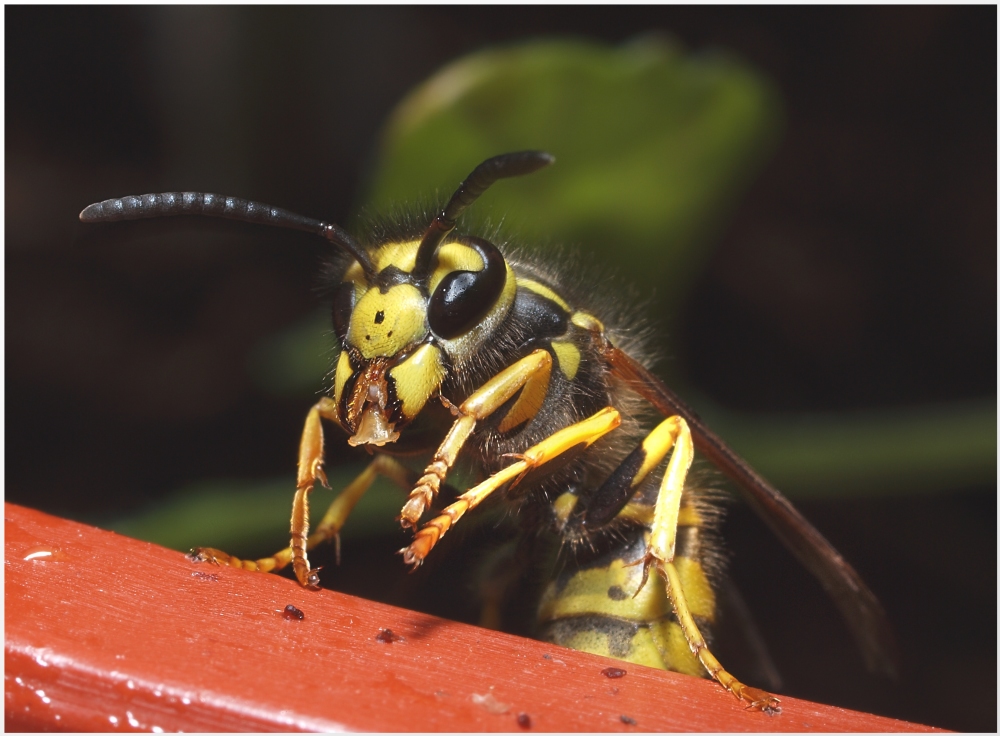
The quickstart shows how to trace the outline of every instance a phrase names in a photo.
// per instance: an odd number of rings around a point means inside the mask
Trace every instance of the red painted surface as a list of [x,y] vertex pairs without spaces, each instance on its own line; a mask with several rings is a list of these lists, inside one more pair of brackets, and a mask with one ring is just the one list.
[[[778,717],[745,711],[733,698],[711,682],[593,656],[326,591],[310,592],[281,577],[192,563],[179,553],[9,504],[5,506],[5,725],[8,730],[286,731],[290,730],[469,731],[878,731],[931,730],[911,724],[784,697]],[[626,675],[611,680],[601,672],[610,665],[626,669]],[[283,613],[289,603],[301,611],[305,618]]]

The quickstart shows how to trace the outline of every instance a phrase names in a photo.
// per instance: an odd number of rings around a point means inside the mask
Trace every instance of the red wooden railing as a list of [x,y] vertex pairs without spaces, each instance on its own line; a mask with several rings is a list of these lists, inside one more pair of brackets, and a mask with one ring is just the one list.
[[[284,578],[192,563],[180,553],[7,503],[5,507],[5,723],[7,730],[110,731],[114,730],[211,731],[364,730],[395,731],[883,731],[932,730],[912,724],[784,697],[780,716],[745,711],[731,696],[709,681],[631,665],[327,591],[311,592]],[[626,669],[627,675],[611,680],[601,672],[611,665]],[[303,618],[284,613],[289,604],[302,611]]]

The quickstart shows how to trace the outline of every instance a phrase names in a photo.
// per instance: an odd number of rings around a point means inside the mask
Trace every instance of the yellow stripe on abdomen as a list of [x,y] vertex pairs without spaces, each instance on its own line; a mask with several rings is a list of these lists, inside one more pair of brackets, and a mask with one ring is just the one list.
[[[635,595],[642,578],[642,566],[627,564],[643,556],[648,533],[644,531],[641,539],[630,545],[623,545],[619,556],[608,554],[596,562],[561,576],[545,589],[539,609],[540,634],[543,639],[562,646],[647,666],[698,676],[707,676],[705,669],[692,652],[672,610],[663,580],[657,575],[650,575],[642,589]],[[690,610],[702,631],[707,630],[715,617],[715,595],[703,566],[695,557],[679,555],[674,561]],[[697,526],[679,528],[678,551],[690,550],[696,554],[699,549]]]

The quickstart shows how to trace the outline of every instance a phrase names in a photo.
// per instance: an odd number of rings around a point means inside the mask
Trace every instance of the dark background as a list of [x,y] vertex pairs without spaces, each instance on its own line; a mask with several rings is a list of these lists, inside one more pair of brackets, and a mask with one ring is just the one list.
[[[723,8],[310,8],[306,9],[6,7],[6,498],[81,520],[138,509],[185,483],[205,478],[290,476],[307,401],[278,399],[257,390],[246,372],[247,356],[259,342],[316,309],[315,272],[323,244],[302,236],[225,223],[140,223],[89,236],[75,219],[83,205],[111,196],[187,189],[234,193],[344,224],[358,204],[381,124],[400,97],[447,61],[490,44],[548,34],[572,34],[618,43],[650,31],[668,32],[694,54],[722,46],[772,78],[785,98],[784,140],[740,205],[682,317],[675,362],[694,386],[733,410],[770,412],[891,408],[996,396],[996,8],[783,9]],[[902,680],[892,685],[867,676],[835,612],[820,590],[743,507],[732,508],[726,528],[736,578],[783,673],[786,693],[961,730],[996,729],[996,494],[992,486],[950,488],[933,495],[797,504],[857,567],[886,605],[903,647]],[[379,587],[361,582],[352,590],[377,596]]]

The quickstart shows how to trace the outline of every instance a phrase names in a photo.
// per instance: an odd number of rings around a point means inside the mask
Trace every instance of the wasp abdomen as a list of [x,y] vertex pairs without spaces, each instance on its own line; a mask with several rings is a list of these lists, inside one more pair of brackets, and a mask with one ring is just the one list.
[[[641,526],[629,532],[629,541],[591,558],[580,558],[545,589],[539,609],[540,638],[567,647],[648,666],[705,677],[705,669],[693,653],[674,613],[665,588],[652,579],[643,584],[642,560],[646,554],[649,530]],[[715,596],[705,568],[714,564],[705,541],[701,518],[692,505],[685,505],[678,531],[675,564],[681,579],[692,616],[706,636],[715,617]]]

